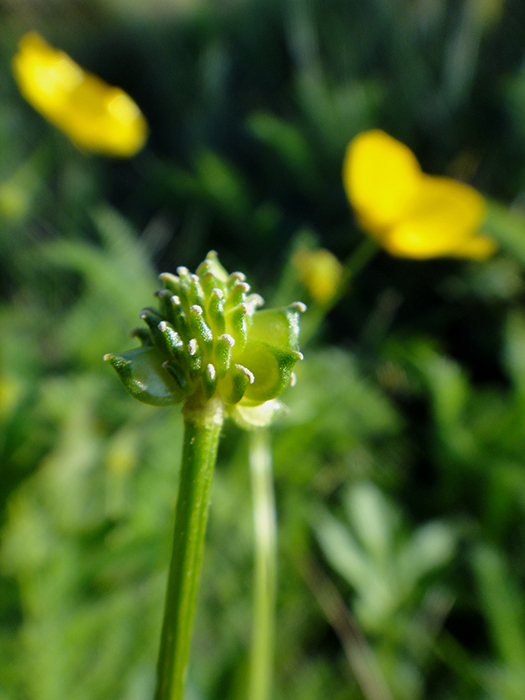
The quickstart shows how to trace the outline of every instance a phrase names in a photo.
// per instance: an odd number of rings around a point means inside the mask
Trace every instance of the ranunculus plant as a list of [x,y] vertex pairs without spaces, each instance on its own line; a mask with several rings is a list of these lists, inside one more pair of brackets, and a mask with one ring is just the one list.
[[185,431],[172,552],[158,666],[156,700],[182,700],[189,657],[194,613],[203,549],[211,485],[220,433],[225,416],[229,416],[246,429],[267,426],[279,412],[281,405],[278,397],[287,386],[294,382],[293,367],[302,357],[299,348],[299,315],[307,309],[300,301],[283,308],[262,310],[263,300],[258,294],[251,294],[243,273],[228,274],[218,260],[217,254],[211,251],[193,275],[184,267],[179,267],[176,275],[165,273],[160,276],[164,286],[157,293],[159,308],[144,308],[141,315],[147,327],[133,331],[142,346],[119,355],[109,354],[104,358],[112,364],[130,394],[142,402],[160,406],[182,403]]

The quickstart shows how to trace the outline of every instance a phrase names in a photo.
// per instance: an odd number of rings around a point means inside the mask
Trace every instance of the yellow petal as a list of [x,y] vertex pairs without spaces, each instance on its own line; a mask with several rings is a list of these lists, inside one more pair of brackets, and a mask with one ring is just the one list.
[[112,156],[130,157],[144,146],[147,136],[147,123],[135,102],[120,88],[110,86],[96,76],[83,70],[65,53],[52,47],[35,32],[30,32],[23,37],[19,44],[19,50],[13,59],[12,68],[20,90],[25,99],[48,120],[63,131],[80,148]]
[[488,257],[495,249],[494,244],[487,238],[476,236],[485,214],[485,200],[474,188],[449,178],[423,175],[417,192],[405,217],[389,230],[382,241],[385,248],[391,253],[395,255],[420,259],[442,256],[453,256],[479,258]]
[[371,130],[360,134],[351,141],[347,149],[343,166],[343,182],[349,199],[365,229],[374,234],[381,236],[385,228],[391,226],[404,216],[416,192],[422,174],[417,160],[410,149],[381,130]]
[[456,257],[468,258],[479,261],[485,260],[492,256],[496,252],[498,247],[495,241],[487,235],[477,235],[470,239],[465,241],[463,245],[458,247],[455,252],[451,252],[451,256]]

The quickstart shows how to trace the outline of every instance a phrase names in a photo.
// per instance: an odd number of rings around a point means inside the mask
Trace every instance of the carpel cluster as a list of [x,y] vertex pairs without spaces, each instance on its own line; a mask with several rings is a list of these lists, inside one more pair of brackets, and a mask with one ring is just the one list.
[[217,254],[212,250],[193,275],[186,267],[177,267],[177,274],[165,273],[159,275],[164,287],[156,292],[160,309],[147,307],[139,314],[148,327],[133,330],[132,335],[141,341],[142,346],[121,355],[109,354],[105,357],[115,368],[128,391],[137,399],[155,405],[168,405],[185,401],[191,396],[202,402],[219,396],[226,408],[236,406],[255,407],[273,400],[290,384],[294,383],[293,366],[303,358],[298,345],[299,315],[307,309],[300,301],[279,309],[263,310],[264,301],[260,295],[251,293],[243,272],[228,273],[219,262]]

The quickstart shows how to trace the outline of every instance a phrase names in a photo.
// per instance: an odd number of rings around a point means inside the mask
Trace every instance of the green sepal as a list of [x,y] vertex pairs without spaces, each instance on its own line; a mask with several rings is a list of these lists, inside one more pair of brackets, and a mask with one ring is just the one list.
[[143,346],[119,355],[108,354],[103,357],[114,367],[127,391],[135,398],[145,403],[158,406],[163,406],[181,403],[187,395],[163,366],[165,358],[158,348]]
[[243,403],[250,404],[260,404],[277,397],[289,385],[293,367],[303,357],[300,352],[292,350],[285,350],[263,341],[253,341],[249,340],[243,352],[238,355],[234,355],[234,361],[243,365],[254,375],[254,382],[247,386],[243,398]]
[[252,323],[250,327],[249,336],[249,341],[263,341],[285,350],[297,351],[299,348],[299,316],[306,311],[306,306],[300,302],[296,302],[288,306],[276,309],[262,310],[255,313],[252,318]]

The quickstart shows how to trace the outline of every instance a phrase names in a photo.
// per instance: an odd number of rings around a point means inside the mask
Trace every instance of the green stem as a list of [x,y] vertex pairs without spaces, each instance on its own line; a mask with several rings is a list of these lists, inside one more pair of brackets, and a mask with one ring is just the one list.
[[261,430],[250,433],[250,443],[249,458],[252,484],[255,550],[254,589],[254,608],[248,700],[270,700],[272,688],[274,645],[276,589],[277,575],[275,502],[273,486],[271,450],[268,430]]
[[308,312],[305,316],[301,323],[301,341],[303,346],[307,345],[311,338],[316,334],[327,315],[331,310],[348,291],[358,274],[373,258],[380,249],[378,243],[367,235],[352,252],[343,265],[342,279],[340,283],[338,292],[325,304],[315,303],[309,306]]
[[212,400],[204,404],[188,403],[184,408],[184,443],[175,520],[172,555],[169,573],[164,616],[157,671],[157,682],[155,700],[183,700],[185,681],[189,658],[196,598],[200,574],[212,478],[215,464],[220,433],[224,415],[222,401]]
[[311,562],[300,563],[300,571],[314,594],[321,608],[340,640],[356,679],[366,700],[394,700],[380,668],[377,658],[360,629],[355,619],[341,597],[336,587],[315,563]]
[[345,262],[344,264],[345,270],[345,282],[353,281],[353,279],[368,263],[377,253],[379,250],[379,244],[373,239],[367,236],[366,236],[356,248],[352,252]]

